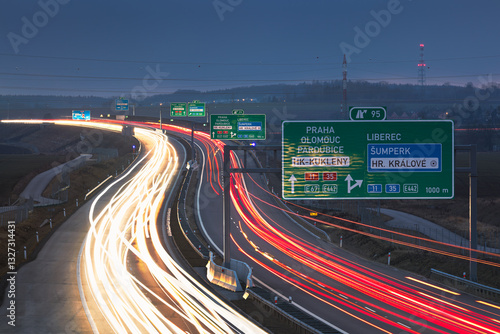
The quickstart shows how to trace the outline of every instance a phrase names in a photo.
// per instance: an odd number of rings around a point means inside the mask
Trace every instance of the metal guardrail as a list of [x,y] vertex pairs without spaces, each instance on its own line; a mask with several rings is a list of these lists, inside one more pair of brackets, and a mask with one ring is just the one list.
[[431,268],[431,278],[432,278],[441,282],[449,284],[456,288],[475,295],[488,299],[495,301],[500,302],[500,289],[498,289],[484,285],[471,281],[467,279],[456,276]]
[[191,228],[187,218],[185,206],[186,198],[192,174],[192,168],[189,168],[180,189],[177,205],[177,214],[178,222],[185,237],[188,242],[197,253],[203,258],[208,259],[209,257],[209,251],[198,238]]
[[87,200],[88,196],[89,196],[93,193],[99,189],[104,185],[111,179],[114,177],[111,174],[110,176],[100,183],[94,188],[87,193],[84,198],[84,200]]

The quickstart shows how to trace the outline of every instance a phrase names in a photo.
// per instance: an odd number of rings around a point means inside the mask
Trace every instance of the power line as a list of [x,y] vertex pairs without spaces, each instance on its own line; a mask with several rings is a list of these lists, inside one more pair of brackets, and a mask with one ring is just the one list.
[[[64,75],[54,74],[21,73],[4,72],[0,72],[0,75],[11,76],[43,77],[50,78],[88,79],[109,80],[128,80],[135,81],[144,80],[144,77],[125,77],[103,76]],[[295,82],[314,81],[318,81],[318,78],[307,79],[303,78],[299,79],[212,79],[190,78],[170,78],[166,77],[158,80],[165,81],[181,81],[204,82]],[[500,73],[477,73],[475,74],[449,75],[445,76],[437,76],[427,77],[430,79],[437,79],[473,77],[473,76],[488,75],[495,76],[500,75]],[[413,79],[416,77],[379,77],[377,78],[354,78],[353,80],[365,81]],[[332,81],[327,79],[322,79],[325,81]]]
[[[57,56],[35,55],[24,55],[4,53],[0,53],[0,56],[29,58],[40,59],[68,60],[83,61],[102,62],[123,63],[146,64],[161,64],[184,65],[207,65],[230,66],[286,66],[309,65],[339,65],[334,62],[325,62],[319,61],[317,57],[313,62],[301,63],[266,63],[261,61],[241,63],[213,62],[182,62],[178,61],[146,60],[133,60],[119,59],[68,57]],[[464,60],[472,60],[494,58],[500,58],[500,54],[496,54],[492,55],[457,57],[431,58],[426,61],[441,61]],[[354,61],[350,64],[373,64],[396,63],[411,63],[416,60],[412,59],[410,60],[372,60],[365,62],[358,62]]]

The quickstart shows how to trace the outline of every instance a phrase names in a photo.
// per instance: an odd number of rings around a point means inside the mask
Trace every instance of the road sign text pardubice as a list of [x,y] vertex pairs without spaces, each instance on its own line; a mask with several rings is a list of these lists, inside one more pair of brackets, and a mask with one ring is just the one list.
[[427,198],[431,199],[454,198],[454,156],[453,123],[449,121],[390,121],[378,122],[371,120],[363,121],[283,121],[282,128],[282,195],[284,199],[366,199]]

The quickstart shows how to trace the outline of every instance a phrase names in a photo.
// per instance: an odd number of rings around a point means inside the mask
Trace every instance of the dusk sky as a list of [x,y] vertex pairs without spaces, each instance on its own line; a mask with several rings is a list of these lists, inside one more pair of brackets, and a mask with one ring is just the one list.
[[416,84],[420,42],[425,44],[426,84],[463,84],[470,82],[480,87],[482,75],[500,81],[500,44],[498,40],[500,1],[486,0],[400,0],[271,0],[167,0],[163,1],[33,0],[7,0],[0,14],[0,94],[47,94],[112,96],[125,95],[142,90],[149,95],[172,92],[181,89],[211,90],[220,88],[278,83],[294,83],[342,79],[342,57],[348,54],[348,80],[385,81]]

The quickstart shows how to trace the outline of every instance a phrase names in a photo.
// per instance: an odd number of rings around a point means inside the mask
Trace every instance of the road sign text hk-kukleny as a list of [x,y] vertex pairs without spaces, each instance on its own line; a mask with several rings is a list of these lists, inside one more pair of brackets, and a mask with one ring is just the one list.
[[211,139],[215,139],[224,140],[228,139],[243,140],[266,140],[266,115],[242,114],[244,115],[230,114],[220,114],[214,115],[213,113],[210,117],[210,129]]
[[386,121],[382,122],[360,121],[284,121],[282,125],[282,198],[287,199],[447,199],[454,197],[454,141],[452,121]]

